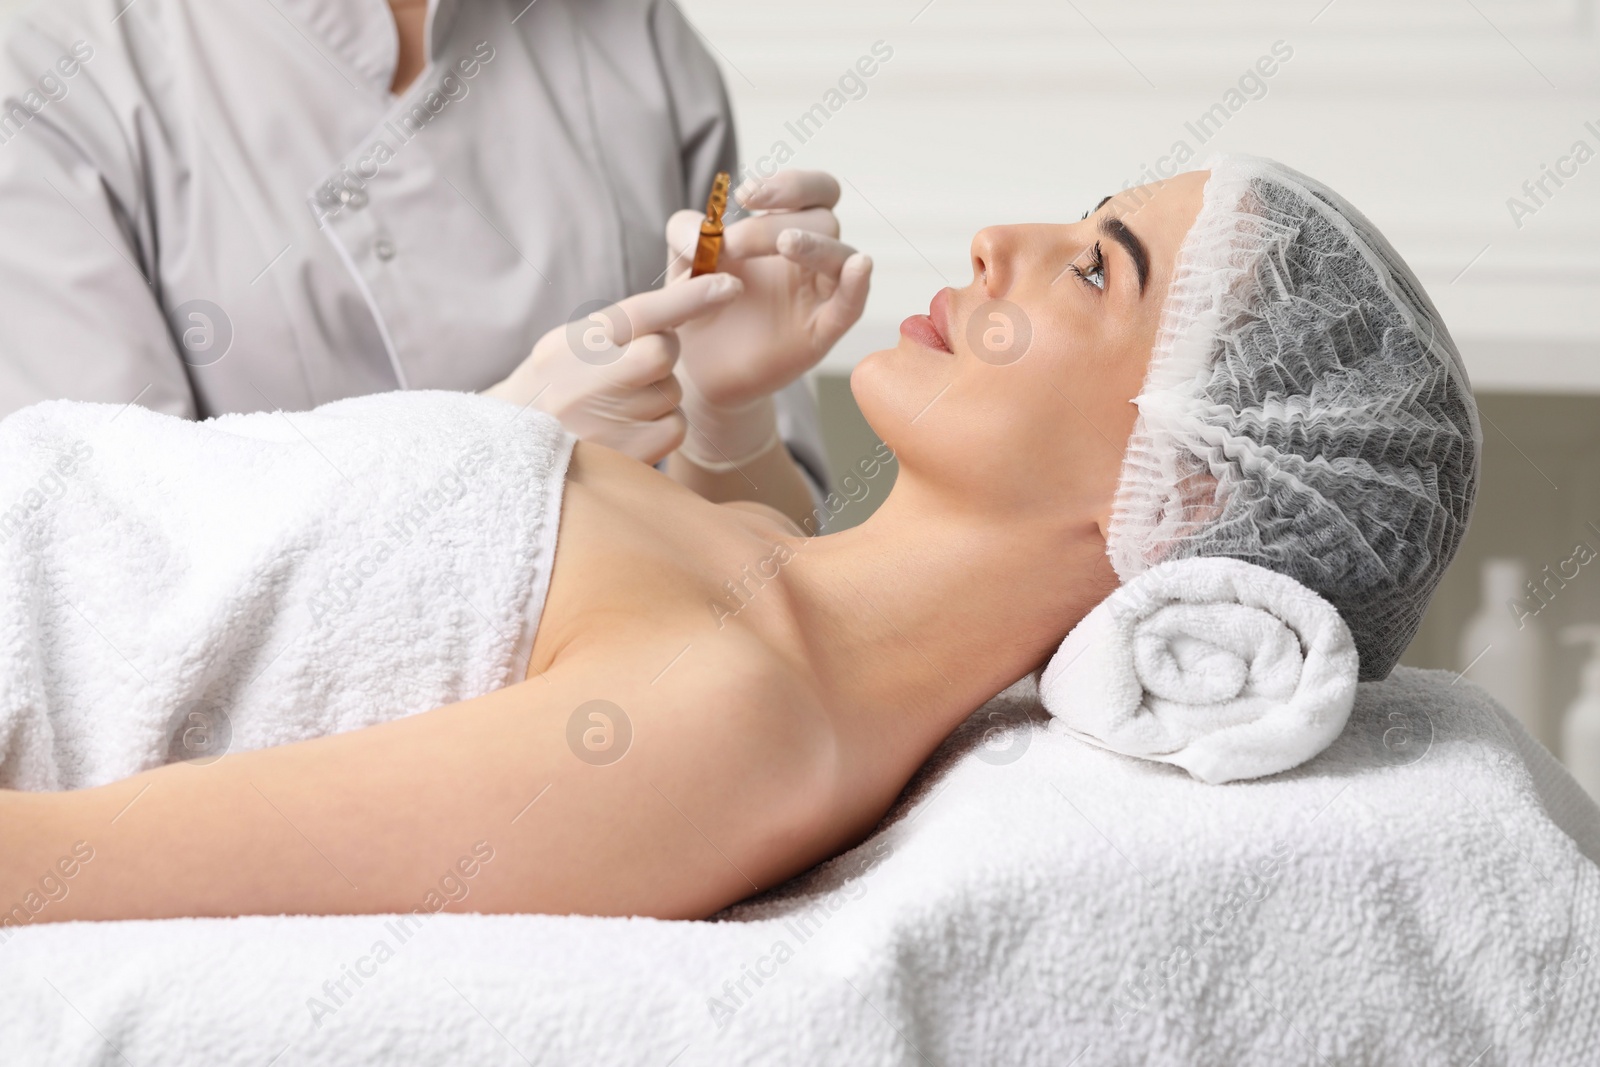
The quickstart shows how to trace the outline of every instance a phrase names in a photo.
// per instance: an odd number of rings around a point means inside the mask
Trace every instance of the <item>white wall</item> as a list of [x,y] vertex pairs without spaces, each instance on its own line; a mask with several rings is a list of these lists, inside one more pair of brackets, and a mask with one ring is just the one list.
[[[803,4],[722,0],[678,0],[721,61],[736,105],[747,164],[783,140],[796,150],[792,165],[830,169],[847,182],[840,212],[848,236],[878,261],[875,289],[865,321],[829,360],[830,369],[845,369],[871,348],[892,342],[899,319],[923,309],[939,286],[966,283],[969,238],[983,224],[1076,218],[1105,193],[1121,187],[1181,139],[1200,147],[1185,125],[1215,103],[1278,40],[1294,55],[1205,147],[1275,156],[1338,188],[1374,219],[1418,271],[1450,323],[1479,388],[1600,390],[1600,242],[1600,158],[1591,163],[1518,229],[1506,201],[1581,137],[1599,152],[1600,131],[1600,59],[1595,0],[1150,0],[816,0]],[[850,100],[804,145],[784,125],[815,104],[877,40],[895,50],[860,99]]]

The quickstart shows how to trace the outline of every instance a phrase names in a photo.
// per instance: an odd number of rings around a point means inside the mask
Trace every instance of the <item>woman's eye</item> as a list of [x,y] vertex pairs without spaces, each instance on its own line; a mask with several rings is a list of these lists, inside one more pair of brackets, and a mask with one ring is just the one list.
[[1085,283],[1097,289],[1104,290],[1106,283],[1106,273],[1102,246],[1097,242],[1090,251],[1088,269],[1082,268],[1076,263],[1071,265],[1071,272]]

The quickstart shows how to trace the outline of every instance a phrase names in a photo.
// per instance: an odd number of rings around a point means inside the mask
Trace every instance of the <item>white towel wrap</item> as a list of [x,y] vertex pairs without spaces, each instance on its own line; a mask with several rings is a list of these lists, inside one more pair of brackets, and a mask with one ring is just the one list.
[[347,731],[474,697],[523,679],[551,575],[571,436],[550,416],[468,393],[418,391],[346,398],[303,413],[261,412],[190,422],[136,406],[51,401],[23,409],[0,422],[0,787],[52,791],[103,784],[179,758],[204,758]]
[[1301,764],[1324,750],[1342,731],[1354,701],[1359,661],[1350,631],[1332,605],[1294,579],[1239,560],[1197,557],[1158,565],[1117,590],[1087,615],[1062,643],[1043,673],[1040,685],[1043,704],[1068,732],[1090,743],[1126,755],[1175,764],[1202,781],[1216,783],[1275,774]]

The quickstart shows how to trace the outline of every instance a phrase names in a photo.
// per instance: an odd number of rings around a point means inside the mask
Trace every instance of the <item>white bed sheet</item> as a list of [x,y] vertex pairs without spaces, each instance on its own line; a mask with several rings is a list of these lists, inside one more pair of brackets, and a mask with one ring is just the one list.
[[[1363,685],[1348,729],[1327,753],[1298,770],[1257,782],[1207,787],[1172,767],[1134,761],[1078,743],[1050,726],[1027,682],[985,706],[932,759],[879,830],[857,849],[710,922],[438,915],[401,943],[388,917],[292,917],[54,925],[23,929],[0,948],[0,1062],[31,1064],[650,1064],[1134,1064],[1596,1063],[1600,1040],[1600,810],[1478,690],[1447,675],[1403,670],[1388,682]],[[326,986],[344,977],[348,994],[335,1003]]]

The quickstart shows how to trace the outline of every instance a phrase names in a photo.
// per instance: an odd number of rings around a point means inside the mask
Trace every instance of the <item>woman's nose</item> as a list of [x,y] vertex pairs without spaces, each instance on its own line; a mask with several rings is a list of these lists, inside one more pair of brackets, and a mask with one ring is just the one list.
[[974,278],[986,291],[991,298],[1002,295],[1009,286],[1011,270],[1017,245],[1019,226],[992,226],[980,230],[973,239],[971,249]]

